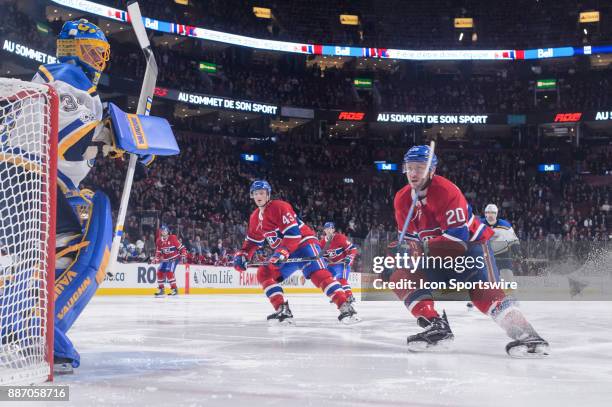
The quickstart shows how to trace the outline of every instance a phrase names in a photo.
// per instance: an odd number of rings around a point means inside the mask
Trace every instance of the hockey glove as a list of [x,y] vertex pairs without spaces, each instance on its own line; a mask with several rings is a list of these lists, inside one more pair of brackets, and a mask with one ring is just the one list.
[[280,247],[275,250],[274,254],[270,257],[269,262],[269,266],[270,268],[278,270],[282,264],[282,263],[288,259],[290,254],[288,249],[284,247]]
[[354,256],[352,255],[348,255],[342,260],[344,264],[349,266],[352,265],[352,264],[354,260]]
[[243,272],[246,271],[248,265],[248,261],[246,252],[242,251],[237,251],[234,257],[233,264],[235,270],[239,272]]

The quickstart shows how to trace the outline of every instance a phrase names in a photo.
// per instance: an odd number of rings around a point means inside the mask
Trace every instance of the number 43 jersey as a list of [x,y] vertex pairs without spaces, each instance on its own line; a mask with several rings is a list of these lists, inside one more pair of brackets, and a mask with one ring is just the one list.
[[[467,250],[469,242],[480,242],[487,241],[493,235],[493,231],[481,222],[478,217],[473,215],[471,208],[463,194],[456,185],[449,180],[441,176],[435,175],[427,188],[419,193],[419,199],[407,229],[406,238],[410,240],[427,241],[430,248],[434,247],[443,248],[443,253],[436,253],[444,256],[449,251],[455,253]],[[410,207],[412,202],[412,186],[407,185],[396,193],[394,201],[395,215],[399,232],[401,232]]]
[[281,200],[272,200],[261,208],[256,208],[250,217],[246,239],[243,244],[242,250],[246,251],[251,255],[257,248],[262,246],[267,243],[273,250],[279,247],[285,247],[291,253],[303,246],[311,242],[318,243],[313,230],[303,222],[299,218],[292,207],[289,203]]

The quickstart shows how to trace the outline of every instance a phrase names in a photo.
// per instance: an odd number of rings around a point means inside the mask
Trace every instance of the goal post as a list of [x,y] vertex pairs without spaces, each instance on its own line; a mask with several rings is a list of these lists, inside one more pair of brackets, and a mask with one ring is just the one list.
[[38,383],[53,379],[53,344],[55,257],[55,242],[58,115],[58,97],[53,87],[9,78],[0,78],[0,385]]

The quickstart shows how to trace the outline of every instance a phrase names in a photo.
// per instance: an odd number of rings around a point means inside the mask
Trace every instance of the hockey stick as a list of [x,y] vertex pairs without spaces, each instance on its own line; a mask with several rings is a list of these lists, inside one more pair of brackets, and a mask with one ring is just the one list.
[[[420,191],[420,189],[415,189],[415,191],[409,211],[404,223],[399,239],[397,249],[398,247],[398,253],[401,249],[408,226],[411,218],[415,209],[418,198],[418,194]],[[435,147],[435,141],[431,140],[430,145],[429,156],[427,162],[425,174],[428,178],[434,153]],[[425,184],[426,181],[422,183]]]
[[[316,261],[322,259],[322,257],[304,257],[300,258],[290,258],[282,262],[275,263],[280,265],[290,263],[294,263],[312,261]],[[268,261],[264,262],[261,262],[251,263],[246,266],[248,267],[252,267],[265,265],[269,265],[271,263]]]
[[[155,88],[158,73],[158,69],[150,43],[146,33],[138,3],[133,2],[128,5],[128,14],[139,44],[145,56],[147,65],[142,85],[136,113],[139,114],[149,115]],[[107,275],[113,269],[116,262],[124,226],[125,219],[131,191],[133,179],[138,157],[134,154],[130,154],[130,158],[123,191],[111,249],[110,259],[107,271]]]

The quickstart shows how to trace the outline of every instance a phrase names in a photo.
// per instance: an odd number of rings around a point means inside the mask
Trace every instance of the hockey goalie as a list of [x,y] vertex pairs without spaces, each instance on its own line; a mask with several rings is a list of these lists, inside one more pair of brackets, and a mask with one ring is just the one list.
[[54,354],[55,373],[68,373],[80,365],[80,356],[66,334],[90,300],[103,280],[109,262],[113,235],[110,203],[108,197],[101,191],[95,192],[78,188],[94,164],[94,160],[99,153],[112,158],[121,158],[126,152],[139,155],[141,165],[148,165],[157,154],[165,154],[157,147],[165,145],[178,152],[175,139],[166,120],[161,118],[125,113],[111,103],[105,108],[97,93],[98,82],[110,56],[110,46],[102,31],[95,25],[85,19],[65,22],[57,40],[57,54],[59,63],[40,66],[32,82],[49,84],[54,87],[59,97],[58,157],[56,243]]

